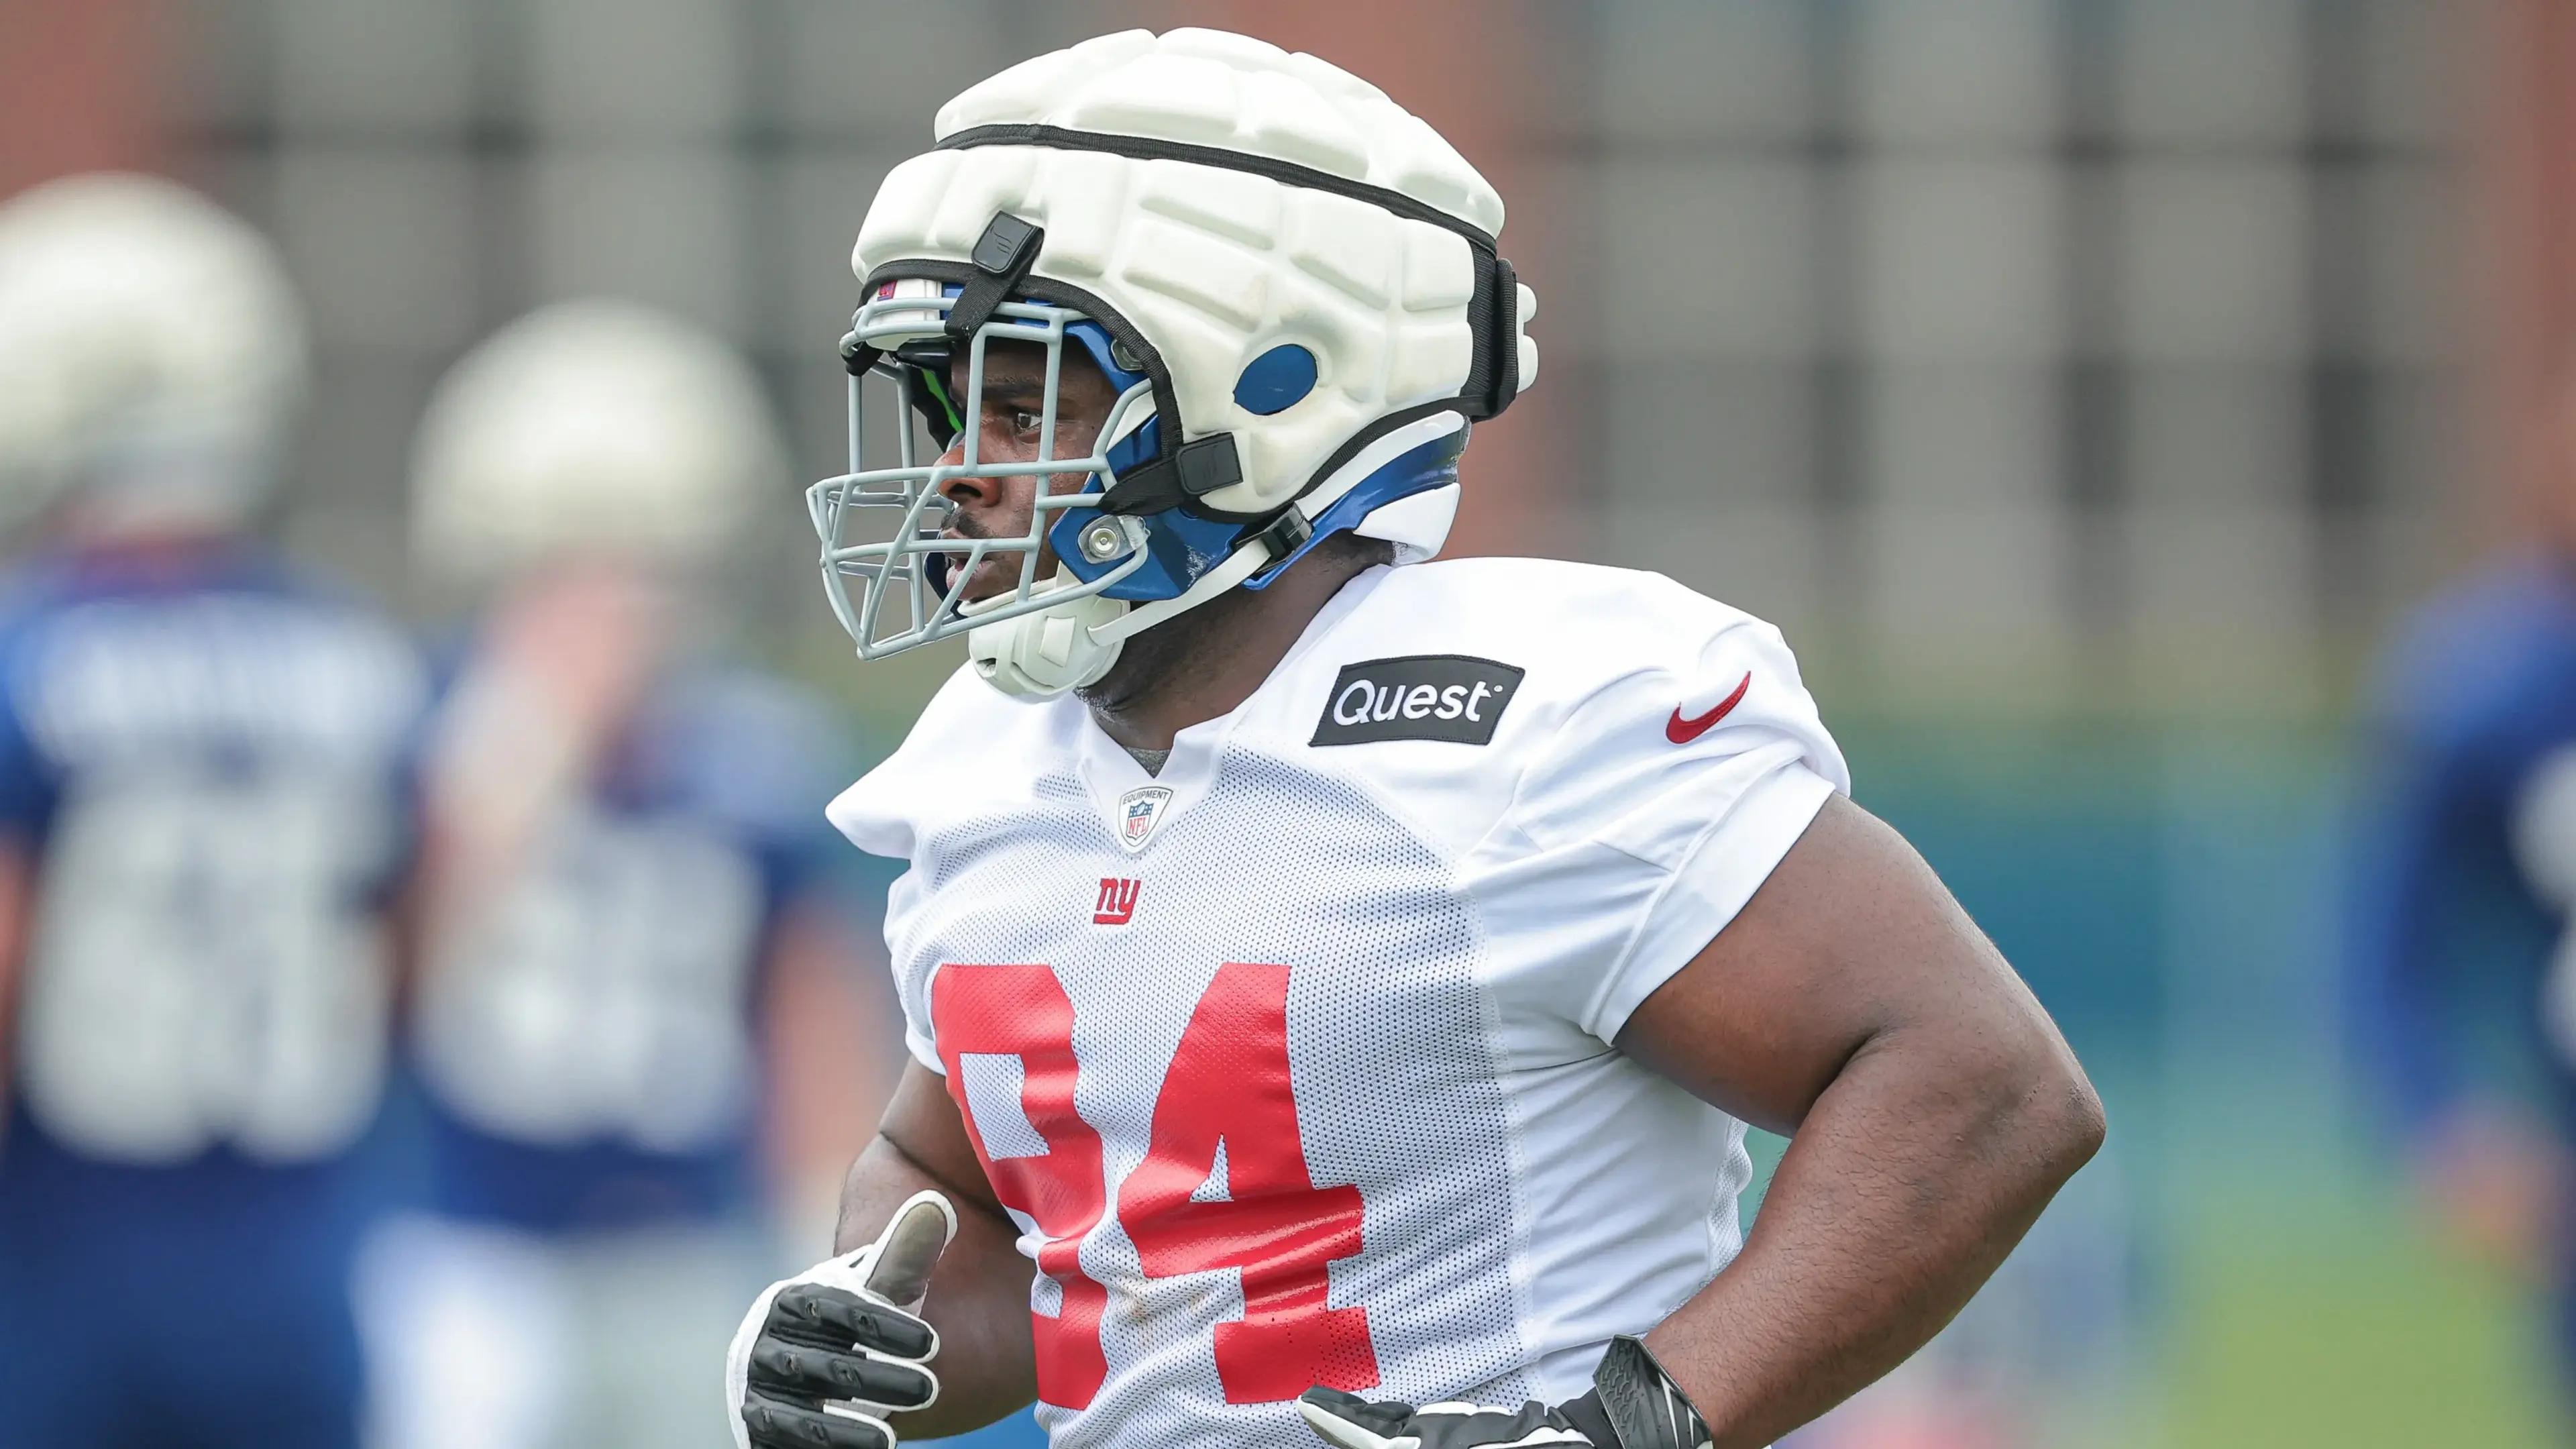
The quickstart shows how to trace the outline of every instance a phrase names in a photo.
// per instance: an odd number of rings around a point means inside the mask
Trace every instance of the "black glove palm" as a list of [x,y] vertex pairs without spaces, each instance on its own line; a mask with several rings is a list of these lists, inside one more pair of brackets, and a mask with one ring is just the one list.
[[1711,1438],[1706,1425],[1637,1338],[1615,1337],[1595,1376],[1594,1389],[1555,1408],[1528,1401],[1518,1411],[1456,1402],[1415,1406],[1395,1401],[1370,1401],[1319,1385],[1299,1397],[1300,1412],[1317,1434],[1337,1449],[1535,1449],[1539,1446],[1568,1446],[1572,1449],[1705,1449]]

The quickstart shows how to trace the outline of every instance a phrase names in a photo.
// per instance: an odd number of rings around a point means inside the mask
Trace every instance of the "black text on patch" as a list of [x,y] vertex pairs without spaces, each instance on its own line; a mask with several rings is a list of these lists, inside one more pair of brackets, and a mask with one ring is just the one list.
[[1489,743],[1502,714],[1524,676],[1521,668],[1471,656],[1429,655],[1374,660],[1347,665],[1338,674],[1310,746],[1337,746],[1395,740],[1426,740],[1482,745]]

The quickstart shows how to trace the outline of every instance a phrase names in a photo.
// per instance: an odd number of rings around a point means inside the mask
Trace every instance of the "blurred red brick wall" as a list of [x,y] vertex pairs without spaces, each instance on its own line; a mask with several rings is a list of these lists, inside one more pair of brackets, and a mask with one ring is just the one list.
[[165,160],[159,140],[164,111],[158,100],[169,78],[161,64],[168,18],[155,0],[0,0],[0,196],[55,175],[86,169],[150,167]]
[[2476,43],[2469,51],[2474,167],[2481,204],[2475,263],[2485,451],[2500,503],[2482,523],[2512,538],[2540,534],[2576,550],[2576,0],[2483,0],[2475,9]]

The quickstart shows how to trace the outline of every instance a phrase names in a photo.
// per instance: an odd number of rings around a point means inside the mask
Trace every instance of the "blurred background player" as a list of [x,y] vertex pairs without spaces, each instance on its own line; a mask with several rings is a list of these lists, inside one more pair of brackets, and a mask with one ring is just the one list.
[[[546,307],[505,328],[462,360],[434,396],[416,445],[413,540],[427,575],[486,601],[432,724],[426,752],[423,950],[409,1042],[426,1102],[430,1213],[391,1225],[369,1251],[360,1298],[382,1374],[382,1449],[527,1449],[579,1443],[633,1447],[722,1443],[724,1410],[707,1372],[768,1262],[762,1146],[819,1161],[814,1238],[823,1236],[838,1166],[873,1118],[864,1031],[834,1042],[810,1032],[816,1021],[851,1027],[856,933],[842,927],[827,872],[846,870],[820,810],[842,776],[834,727],[817,703],[780,682],[719,663],[726,634],[713,590],[747,522],[794,499],[765,398],[748,366],[718,341],[664,315],[622,303],[583,300]],[[797,1150],[801,1120],[848,1118],[845,1139]],[[818,1046],[830,1065],[781,1060],[780,1039]],[[834,1002],[786,1022],[794,995]],[[600,1323],[619,1324],[614,1353],[598,1351]]]
[[338,1446],[356,1443],[361,1387],[346,1282],[387,1056],[390,885],[407,851],[406,757],[425,690],[424,671],[401,635],[371,611],[300,580],[248,539],[307,378],[298,304],[264,239],[181,187],[137,176],[90,175],[53,182],[0,205],[0,472],[9,506],[41,540],[0,614],[0,993],[9,1113],[0,1147],[0,1446]]
[[[2569,1133],[2576,1130],[2576,821],[2576,548],[2538,543],[2500,559],[2417,610],[2383,661],[2364,780],[2369,801],[2355,881],[2351,960],[2358,1056],[2374,1067],[2422,1208],[2452,1249],[2553,1291],[2555,1346],[2564,1391],[2576,1394],[2576,1196],[2571,1196]],[[2568,438],[2576,442],[2576,390],[2569,391]]]

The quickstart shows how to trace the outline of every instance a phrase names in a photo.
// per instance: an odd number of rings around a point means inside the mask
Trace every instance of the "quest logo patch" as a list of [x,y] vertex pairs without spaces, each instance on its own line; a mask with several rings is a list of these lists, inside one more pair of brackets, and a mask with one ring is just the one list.
[[1526,673],[1521,668],[1471,656],[1429,655],[1374,660],[1347,665],[1339,672],[1310,745],[1333,746],[1396,740],[1422,740],[1488,745],[1502,714]]

